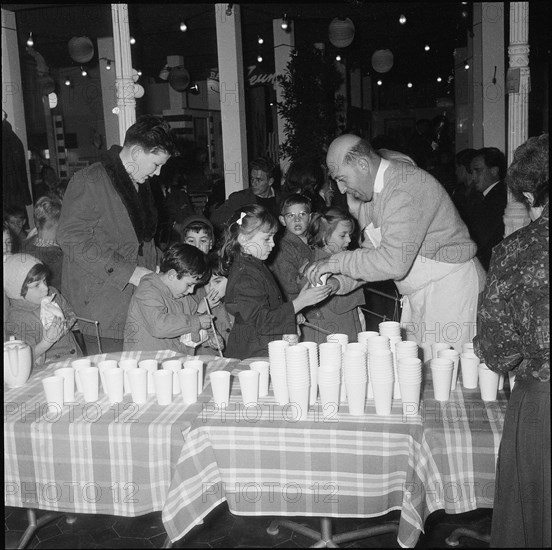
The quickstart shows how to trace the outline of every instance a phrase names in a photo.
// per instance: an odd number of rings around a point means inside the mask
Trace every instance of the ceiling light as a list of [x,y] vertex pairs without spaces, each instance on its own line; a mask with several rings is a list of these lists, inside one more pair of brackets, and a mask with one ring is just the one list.
[[340,55],[338,53],[335,58],[336,61],[340,62],[342,59]]
[[408,88],[412,88],[413,86],[414,85],[410,82],[408,82],[407,85]]
[[131,45],[135,45],[136,41],[134,37],[131,37],[130,39],[130,43]]
[[26,43],[28,45],[26,46],[33,47],[34,45],[34,40],[33,42],[32,32],[30,32],[29,35],[29,37]]
[[437,77],[437,82],[440,82],[438,83],[442,82],[442,78],[441,77]]
[[65,83],[66,86],[70,86],[71,85],[71,81],[70,78],[66,78]]
[[378,86],[381,86],[382,84],[382,80],[378,80],[377,83]]
[[84,77],[86,77],[88,74],[85,68],[81,66],[81,75]]
[[289,22],[288,18],[286,14],[284,14],[282,18],[281,27],[284,30],[288,30],[289,26]]
[[465,70],[469,70],[470,66],[468,62],[466,60],[464,63],[464,68]]
[[142,71],[140,70],[138,70],[137,73],[138,76],[142,76]]
[[263,58],[261,54],[258,54],[257,57],[257,62],[261,63],[263,60]]
[[429,51],[430,51],[430,47],[427,43],[424,48],[426,52]]
[[111,70],[111,60],[107,60],[106,65],[106,70]]
[[402,25],[404,25],[405,24],[407,20],[405,15],[403,14],[402,13],[399,19],[399,23]]
[[264,42],[264,40],[259,34],[257,40],[258,44],[263,44]]
[[180,23],[180,31],[185,32],[187,31],[187,27],[186,23],[182,20]]

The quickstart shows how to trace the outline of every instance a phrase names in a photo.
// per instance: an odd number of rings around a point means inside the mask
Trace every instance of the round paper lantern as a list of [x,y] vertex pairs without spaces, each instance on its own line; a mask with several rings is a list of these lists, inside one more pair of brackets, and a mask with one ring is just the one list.
[[185,68],[181,67],[174,67],[170,73],[169,82],[172,88],[178,92],[182,92],[186,90],[190,83],[190,76],[188,72]]
[[353,23],[350,18],[341,19],[336,17],[331,22],[329,26],[329,41],[336,47],[343,48],[349,46],[353,41],[355,33],[355,28]]
[[134,84],[134,97],[136,98],[142,98],[145,92],[144,88],[140,85],[138,84]]
[[74,37],[69,40],[68,45],[68,49],[70,57],[76,62],[80,64],[87,63],[91,60],[94,55],[94,46],[90,38],[83,36],[81,37]]
[[372,65],[375,71],[382,73],[386,73],[393,67],[394,59],[393,53],[388,49],[374,51],[372,58]]

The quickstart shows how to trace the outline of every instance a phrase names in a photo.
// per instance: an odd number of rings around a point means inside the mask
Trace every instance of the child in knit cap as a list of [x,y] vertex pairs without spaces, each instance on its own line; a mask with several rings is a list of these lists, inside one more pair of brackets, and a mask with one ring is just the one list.
[[27,254],[13,254],[4,257],[4,289],[9,301],[6,333],[26,342],[32,347],[35,366],[41,366],[47,361],[71,357],[75,358],[83,355],[71,330],[78,330],[76,315],[67,301],[56,288],[48,286],[47,281],[49,274],[48,268],[36,258]]

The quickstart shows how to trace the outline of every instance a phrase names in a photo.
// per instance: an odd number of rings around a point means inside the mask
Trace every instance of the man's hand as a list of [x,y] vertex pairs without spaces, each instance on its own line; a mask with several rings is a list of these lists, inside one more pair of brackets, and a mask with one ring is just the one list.
[[313,286],[322,284],[324,282],[319,278],[323,275],[327,273],[332,273],[330,268],[330,264],[328,260],[321,260],[312,263],[306,268],[304,274],[309,282]]
[[129,283],[137,287],[140,281],[143,276],[149,273],[153,272],[145,267],[137,266],[134,271],[129,281]]

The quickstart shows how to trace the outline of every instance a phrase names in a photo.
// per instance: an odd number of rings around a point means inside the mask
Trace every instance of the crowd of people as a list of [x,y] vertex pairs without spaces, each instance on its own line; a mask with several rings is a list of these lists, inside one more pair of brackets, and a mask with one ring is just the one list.
[[[78,318],[99,321],[104,351],[168,349],[188,354],[210,354],[216,349],[238,359],[268,355],[268,341],[292,336],[322,343],[330,332],[347,333],[352,340],[366,327],[361,308],[365,303],[364,284],[392,279],[403,297],[401,322],[408,339],[418,342],[425,360],[431,358],[431,343],[446,342],[458,350],[473,339],[476,353],[496,372],[516,371],[516,383],[508,408],[499,459],[498,484],[492,539],[496,544],[545,545],[550,543],[549,307],[548,220],[548,135],[532,138],[519,147],[508,170],[503,152],[491,147],[457,153],[455,185],[445,186],[431,170],[425,124],[418,124],[408,152],[373,146],[368,139],[349,133],[336,137],[327,149],[326,170],[316,159],[295,159],[279,186],[277,167],[268,157],[255,158],[249,165],[249,185],[209,211],[195,212],[180,182],[177,149],[170,127],[161,117],[145,115],[127,130],[123,147],[114,146],[97,162],[75,174],[62,197],[47,193],[34,203],[34,230],[26,232],[26,210],[15,207],[4,208],[4,337],[12,334],[33,346],[36,369],[53,359],[86,354],[89,343],[82,333]],[[504,239],[503,217],[508,189],[531,210],[532,223]],[[539,476],[536,505],[522,495]],[[525,416],[537,410],[536,421],[523,423]],[[167,239],[158,230],[163,224],[170,229]]]

